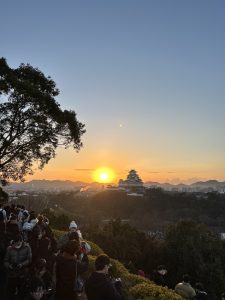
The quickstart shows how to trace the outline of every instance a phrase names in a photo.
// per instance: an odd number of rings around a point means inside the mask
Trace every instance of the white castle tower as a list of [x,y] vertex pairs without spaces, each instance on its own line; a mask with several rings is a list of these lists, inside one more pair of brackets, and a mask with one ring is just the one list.
[[132,170],[129,171],[128,175],[126,180],[119,179],[119,188],[122,188],[127,190],[127,192],[138,193],[143,193],[144,191],[143,181],[141,180],[136,171],[132,169]]

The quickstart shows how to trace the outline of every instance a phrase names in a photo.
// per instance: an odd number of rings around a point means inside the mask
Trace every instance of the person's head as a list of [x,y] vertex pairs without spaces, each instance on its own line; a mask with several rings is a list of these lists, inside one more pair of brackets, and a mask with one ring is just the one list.
[[76,240],[69,240],[63,249],[64,252],[71,255],[72,256],[73,256],[77,253],[75,252],[78,252],[80,245],[78,241]]
[[225,292],[221,294],[221,300],[225,300]]
[[14,238],[13,242],[13,246],[18,249],[21,248],[23,241],[22,236],[19,234]]
[[38,277],[33,277],[31,281],[29,289],[29,293],[32,298],[36,300],[40,300],[43,297],[44,293],[44,288],[42,280]]
[[69,239],[70,240],[75,240],[79,241],[79,237],[77,231],[71,231],[71,233],[70,231],[68,235]]
[[112,265],[111,266],[110,260],[108,256],[104,254],[100,254],[96,259],[95,261],[95,265],[96,271],[101,272],[105,274],[108,274],[109,269]]
[[158,273],[164,276],[165,274],[166,276],[167,271],[166,267],[163,265],[159,265],[157,269]]
[[190,283],[190,276],[188,274],[184,274],[183,277],[183,282],[188,283]]
[[69,226],[69,231],[72,232],[77,230],[77,223],[76,225],[75,221],[71,221],[70,225]]
[[37,218],[39,223],[43,223],[44,219],[45,218],[41,215],[40,214]]
[[198,282],[197,284],[196,282],[195,289],[197,291],[203,291],[204,289],[202,283]]

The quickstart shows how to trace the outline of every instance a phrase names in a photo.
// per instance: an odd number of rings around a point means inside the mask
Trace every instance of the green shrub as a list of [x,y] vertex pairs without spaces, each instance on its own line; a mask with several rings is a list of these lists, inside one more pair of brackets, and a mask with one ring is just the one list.
[[169,300],[167,299],[174,300],[182,300],[183,298],[175,293],[175,292],[169,289],[162,287],[156,285],[151,283],[145,283],[147,282],[143,283],[140,283],[134,286],[129,289],[129,293],[134,299],[157,300]]
[[104,254],[104,252],[99,246],[94,243],[90,241],[86,240],[87,243],[91,246],[91,250],[90,255],[97,256],[100,254]]
[[54,229],[52,230],[56,239],[59,239],[65,232],[66,231],[56,230],[58,229]]
[[[112,268],[111,273],[114,278],[120,277],[122,281],[123,287],[124,297],[126,300],[130,299],[131,300],[139,299],[152,300],[182,300],[182,298],[173,291],[169,289],[158,286],[146,278],[133,274],[129,273],[129,272],[124,266],[124,265],[117,260],[113,259],[110,259],[112,264]],[[89,260],[89,266],[88,271],[84,273],[84,278],[88,278],[95,269],[94,263],[96,258],[99,254],[103,254],[104,252],[100,247],[91,241],[87,241],[91,247],[91,251],[88,256]],[[65,233],[65,231],[55,230],[53,230],[55,236],[57,239]]]

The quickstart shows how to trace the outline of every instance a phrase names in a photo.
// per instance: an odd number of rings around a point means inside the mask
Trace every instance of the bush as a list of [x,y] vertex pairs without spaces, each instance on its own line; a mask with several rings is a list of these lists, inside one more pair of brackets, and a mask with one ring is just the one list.
[[101,254],[104,254],[104,252],[99,246],[92,242],[87,240],[84,240],[91,246],[91,250],[90,255],[97,256]]
[[[111,273],[112,277],[116,278],[120,277],[122,281],[123,286],[124,298],[128,300],[129,299],[161,300],[181,300],[182,298],[173,291],[169,289],[158,286],[146,278],[136,275],[130,273],[124,266],[124,265],[117,260],[113,259],[110,259],[112,264],[112,268]],[[99,246],[92,242],[87,241],[91,247],[91,251],[88,256],[89,260],[89,266],[88,271],[84,273],[84,278],[88,278],[95,269],[95,260],[97,255],[105,253]],[[62,231],[53,229],[53,231],[56,238],[58,238],[66,232]]]
[[56,239],[59,239],[65,232],[66,231],[56,230],[58,229],[54,229],[52,230]]
[[129,289],[129,291],[130,295],[134,297],[134,299],[157,300],[169,300],[167,299],[174,300],[182,300],[183,298],[175,293],[175,292],[169,289],[155,285],[156,284],[149,283],[143,282],[145,283],[141,283],[137,284]]

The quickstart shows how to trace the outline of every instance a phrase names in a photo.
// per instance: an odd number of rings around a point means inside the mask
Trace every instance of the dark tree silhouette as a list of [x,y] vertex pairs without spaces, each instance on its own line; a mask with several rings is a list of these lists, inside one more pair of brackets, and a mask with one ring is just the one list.
[[75,150],[79,151],[82,145],[81,140],[81,135],[85,132],[84,125],[77,120],[75,111],[61,110],[59,103],[56,102],[55,98],[59,93],[55,83],[50,77],[46,77],[39,69],[35,68],[28,64],[21,64],[18,68],[14,69],[10,68],[4,58],[0,58],[0,63],[0,179],[3,184],[10,180],[19,180],[23,181],[26,174],[33,174],[32,167],[37,165],[41,170],[51,158],[55,157],[56,148],[60,145],[65,147],[72,146]]

